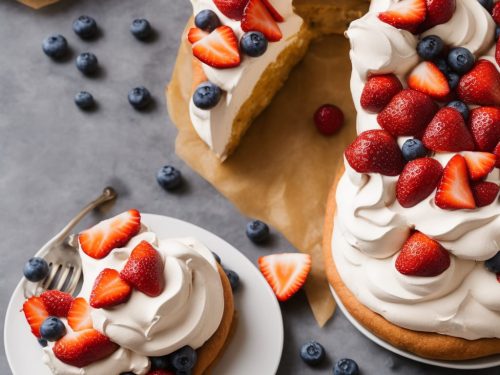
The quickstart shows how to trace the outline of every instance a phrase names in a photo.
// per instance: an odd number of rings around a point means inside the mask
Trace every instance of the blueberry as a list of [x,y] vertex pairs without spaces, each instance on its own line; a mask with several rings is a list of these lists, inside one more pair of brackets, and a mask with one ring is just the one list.
[[152,33],[152,28],[148,20],[144,19],[134,19],[130,27],[130,31],[136,38],[140,40],[144,40],[150,37]]
[[249,239],[255,243],[260,243],[266,241],[269,237],[269,233],[270,233],[268,225],[263,222],[258,220],[255,220],[248,223],[246,227],[246,233]]
[[58,59],[62,58],[67,54],[69,50],[67,40],[61,35],[53,35],[44,39],[42,46],[43,52],[48,56],[54,59]]
[[213,10],[206,9],[199,12],[195,17],[195,23],[196,27],[205,31],[210,32],[214,30],[220,26],[220,21],[217,15]]
[[74,100],[75,104],[80,108],[85,110],[94,107],[95,103],[93,96],[88,92],[84,91],[80,91],[75,95]]
[[500,26],[497,26],[495,32],[495,39],[497,42],[500,37]]
[[151,364],[152,369],[156,370],[157,369],[161,369],[166,370],[170,368],[170,359],[168,355],[164,355],[166,356],[150,357],[149,357]]
[[451,50],[448,56],[448,63],[452,70],[461,75],[466,73],[471,70],[475,62],[475,58],[473,54],[467,49],[462,47],[458,47]]
[[184,371],[191,370],[195,366],[197,359],[197,354],[195,350],[189,346],[185,346],[170,355],[171,360],[171,364],[176,371],[176,373],[180,373],[177,371]]
[[52,342],[58,340],[66,334],[66,328],[63,322],[59,318],[55,317],[49,317],[44,320],[40,328],[40,334],[42,338]]
[[266,38],[263,33],[256,31],[252,31],[245,33],[242,37],[240,41],[240,47],[243,53],[251,57],[258,57],[264,54],[267,50],[268,42]]
[[96,72],[98,68],[98,60],[94,53],[86,52],[79,54],[76,60],[76,65],[78,69],[79,70],[83,73],[87,75],[90,75]]
[[207,110],[212,108],[216,106],[220,100],[222,95],[222,91],[219,87],[214,84],[210,82],[204,82],[199,85],[196,89],[193,95],[193,102],[195,106],[201,109]]
[[233,292],[237,290],[239,286],[240,282],[240,280],[239,276],[236,272],[232,270],[224,269],[226,275],[229,281]]
[[80,37],[84,39],[89,39],[94,37],[97,35],[98,29],[97,24],[94,18],[84,15],[80,15],[73,23],[73,31]]
[[47,276],[49,272],[49,266],[47,262],[42,258],[36,257],[32,257],[34,258],[29,259],[25,265],[23,271],[24,275],[29,281],[36,282],[43,280]]
[[340,359],[336,364],[334,368],[333,373],[335,375],[357,375],[359,374],[359,370],[358,366],[355,361],[354,361],[350,359]]
[[439,58],[434,61],[434,62],[438,68],[443,74],[447,75],[451,70],[446,60],[442,58]]
[[171,190],[175,189],[181,185],[182,181],[182,177],[181,172],[172,166],[166,165],[160,169],[157,173],[156,178],[159,185],[166,190]]
[[495,256],[485,262],[485,265],[488,270],[495,273],[500,273],[500,252],[498,252]]
[[221,264],[221,260],[220,256],[216,253],[212,251],[212,253],[215,259],[218,264]]
[[469,117],[470,111],[468,107],[465,103],[462,102],[457,100],[458,101],[453,101],[449,103],[448,103],[447,107],[453,108],[459,111],[463,117],[465,121],[467,121]]
[[47,340],[42,338],[38,338],[38,340],[37,340],[41,347],[47,347],[48,345],[48,344]]
[[438,36],[434,35],[431,35],[424,38],[418,43],[417,47],[417,51],[419,55],[422,59],[430,61],[435,59],[439,57],[443,50],[444,46],[442,39]]
[[457,73],[451,72],[450,72],[446,75],[448,83],[451,90],[455,90],[458,86],[460,81],[460,77]]
[[150,93],[148,89],[144,86],[136,87],[129,91],[128,96],[128,101],[135,109],[140,110],[145,109],[152,102],[152,98]]
[[313,366],[319,365],[323,361],[325,357],[325,351],[323,346],[319,343],[315,341],[311,341],[306,343],[301,347],[300,351],[300,355],[303,361],[307,364]]
[[428,151],[421,140],[415,139],[409,139],[405,141],[402,147],[402,151],[404,159],[409,162],[409,161],[413,160],[427,156]]
[[493,0],[478,0],[478,1],[487,11],[491,13],[493,8]]

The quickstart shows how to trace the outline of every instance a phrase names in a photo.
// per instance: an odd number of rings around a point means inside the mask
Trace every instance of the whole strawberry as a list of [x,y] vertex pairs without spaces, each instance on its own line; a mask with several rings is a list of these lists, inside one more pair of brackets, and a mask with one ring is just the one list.
[[469,121],[469,126],[477,149],[482,151],[493,152],[500,139],[500,109],[493,107],[479,107],[471,111],[471,115]]
[[400,149],[397,143],[390,133],[384,130],[370,130],[361,133],[351,145],[349,145],[345,152],[346,158],[352,168],[360,173],[378,173],[389,176],[395,176],[400,174],[404,165],[403,157]]
[[457,93],[460,100],[468,104],[472,104],[486,106],[500,106],[500,75],[497,69],[490,61],[482,59],[478,61],[472,70],[464,75],[461,79],[458,86]]
[[499,187],[496,183],[490,182],[481,181],[479,182],[473,183],[471,187],[477,207],[482,207],[487,206],[494,202],[498,195],[499,191]]
[[369,111],[378,113],[386,106],[387,106],[393,97],[401,91],[403,90],[403,86],[397,77],[393,74],[388,74],[384,75],[374,75],[369,78],[363,90],[360,102],[363,109]]

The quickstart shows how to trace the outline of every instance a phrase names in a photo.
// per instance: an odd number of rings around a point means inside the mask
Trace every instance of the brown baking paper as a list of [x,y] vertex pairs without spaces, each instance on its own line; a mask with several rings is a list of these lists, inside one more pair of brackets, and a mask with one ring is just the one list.
[[[312,255],[313,267],[305,287],[306,294],[317,322],[323,326],[335,311],[335,305],[325,277],[321,245],[323,223],[328,193],[343,156],[344,147],[355,137],[355,112],[350,94],[349,81],[351,70],[348,56],[349,44],[343,36],[330,36],[315,41],[303,61],[295,68],[286,84],[270,105],[257,119],[244,137],[236,152],[222,164],[193,130],[189,116],[188,105],[191,95],[191,49],[186,43],[182,43],[171,81],[167,89],[167,99],[170,117],[179,130],[176,142],[176,152],[187,164],[207,180],[245,215],[265,221],[281,232],[298,250]],[[314,126],[312,118],[316,108],[325,103],[334,103],[344,111],[346,122],[340,133],[331,137],[321,136]]]
[[17,1],[26,5],[34,9],[39,9],[46,6],[60,1],[58,0],[17,0]]

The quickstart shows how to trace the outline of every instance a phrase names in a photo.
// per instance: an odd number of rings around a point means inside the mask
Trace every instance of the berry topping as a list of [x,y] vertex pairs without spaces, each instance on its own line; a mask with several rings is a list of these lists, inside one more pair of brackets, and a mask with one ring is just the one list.
[[79,331],[87,329],[93,328],[93,324],[91,316],[91,310],[89,305],[85,299],[79,297],[74,300],[68,313],[67,320],[68,324],[72,329],[74,331]]
[[471,187],[477,207],[482,207],[487,206],[494,202],[498,195],[500,188],[496,183],[490,182],[481,181],[479,182],[473,183]]
[[345,152],[346,158],[352,168],[360,173],[378,173],[389,176],[395,176],[400,174],[404,166],[404,162],[402,154],[397,143],[391,135],[386,130],[370,130],[361,133],[351,145],[349,145]]
[[417,45],[417,53],[423,60],[432,61],[438,58],[441,54],[444,48],[444,44],[442,40],[439,36],[435,35],[430,35],[423,38]]
[[53,35],[44,39],[42,46],[43,52],[48,56],[54,59],[60,59],[66,56],[69,50],[67,40],[61,35]]
[[247,6],[248,0],[213,0],[218,9],[226,16],[232,19],[238,20],[242,19],[245,7]]
[[270,232],[269,228],[267,224],[259,220],[253,220],[247,224],[246,229],[246,235],[252,242],[256,243],[260,243],[264,242],[269,238]]
[[132,291],[131,286],[125,281],[120,278],[119,272],[113,269],[105,268],[98,276],[95,281],[90,297],[90,305],[94,308],[109,308],[125,302],[129,299]]
[[162,258],[160,254],[152,245],[145,241],[142,241],[134,248],[128,260],[120,274],[121,278],[133,286],[138,290],[151,297],[156,297],[162,293],[164,286],[164,266]]
[[103,221],[79,234],[79,242],[84,253],[95,259],[101,259],[107,256],[113,249],[121,247],[127,244],[129,240],[139,232],[141,225],[141,217],[139,211],[132,209],[128,211],[109,219]]
[[500,252],[498,252],[495,256],[485,261],[485,265],[488,270],[494,273],[500,273]]
[[497,2],[494,7],[492,11],[492,15],[493,19],[497,25],[500,25],[500,3]]
[[196,28],[190,28],[187,35],[187,38],[190,43],[193,44],[204,38],[210,34],[211,33],[203,30],[204,29]]
[[47,347],[48,345],[48,344],[47,340],[43,339],[44,338],[41,338],[37,339],[38,342],[41,347]]
[[396,197],[401,206],[407,208],[413,207],[428,197],[436,188],[443,174],[443,169],[440,163],[436,160],[432,158],[421,158],[408,162],[399,177],[396,187]]
[[427,156],[428,152],[429,152],[422,142],[417,139],[409,139],[404,142],[402,147],[402,151],[403,157],[407,162],[413,160]]
[[149,38],[152,34],[153,30],[148,20],[144,19],[134,19],[130,27],[130,31],[134,37],[135,37],[139,40],[145,40]]
[[317,109],[314,115],[314,122],[318,131],[322,134],[328,136],[332,135],[338,132],[342,127],[344,123],[344,115],[341,109],[334,105],[330,104],[325,104]]
[[78,55],[76,61],[76,66],[79,71],[86,75],[91,75],[95,73],[98,69],[98,60],[95,54],[89,52],[85,52]]
[[[450,89],[452,91],[456,90],[460,82],[460,78],[461,78],[459,74],[452,72],[450,72],[446,74],[446,78]],[[454,93],[449,93],[451,94],[447,97],[441,99],[451,99],[451,95],[454,95]]]
[[444,107],[436,114],[425,130],[422,140],[425,146],[429,149],[436,152],[449,152],[470,151],[474,150],[474,142],[462,116],[457,110],[448,107]]
[[311,341],[302,345],[300,352],[300,356],[303,361],[307,364],[311,366],[316,366],[320,364],[324,360],[326,355],[324,347],[319,343],[315,341]]
[[457,92],[460,100],[468,104],[473,104],[487,106],[500,106],[500,75],[494,64],[487,60],[479,60],[471,71],[466,74],[461,78]]
[[199,12],[195,17],[195,26],[199,29],[203,30],[207,32],[211,32],[221,25],[220,20],[216,13],[210,9],[206,9]]
[[426,12],[427,12],[425,0],[403,0],[393,4],[387,11],[380,13],[378,17],[382,21],[391,25],[399,29],[403,29],[412,32],[416,32],[418,28],[424,21],[426,17]]
[[39,296],[42,300],[49,315],[57,317],[67,317],[69,311],[73,301],[73,297],[68,293],[63,292],[56,290],[49,290],[44,292]]
[[112,342],[105,335],[94,329],[87,329],[82,331],[72,332],[67,334],[54,344],[53,351],[56,357],[61,361],[71,366],[79,367],[83,367],[107,357],[118,349],[118,345]]
[[421,28],[421,29],[426,30],[435,26],[441,24],[448,22],[452,17],[455,11],[456,5],[456,0],[426,0],[427,12],[426,18]]
[[88,39],[92,38],[96,36],[98,32],[98,27],[96,22],[94,18],[89,16],[83,15],[77,18],[72,24],[73,30],[77,35],[83,39]]
[[431,98],[431,97],[419,91],[410,89],[406,89],[397,94],[377,117],[377,120],[381,127],[386,130],[394,136],[417,136],[421,135],[438,110],[437,106]]
[[264,34],[258,31],[251,31],[246,33],[241,37],[240,44],[241,51],[245,54],[251,57],[258,57],[262,55],[266,52],[268,46],[268,42]]
[[93,96],[89,92],[85,91],[80,91],[75,95],[74,100],[75,104],[81,109],[86,110],[93,108],[95,106],[95,102]]
[[276,42],[282,39],[283,36],[280,28],[264,3],[260,0],[249,0],[249,1],[244,11],[244,15],[241,24],[242,30],[246,32],[251,31],[258,31],[262,32],[269,42]]
[[408,83],[409,87],[429,95],[436,99],[441,99],[445,97],[450,93],[450,89],[447,78],[438,68],[434,63],[424,61],[417,66],[410,74],[408,78]]
[[32,282],[37,282],[43,280],[49,273],[50,269],[48,263],[42,258],[38,257],[34,257],[29,259],[24,266],[23,271],[25,278]]
[[464,152],[462,155],[464,156],[468,169],[470,178],[475,181],[484,179],[494,168],[497,160],[496,156],[493,154],[485,152]]
[[399,254],[396,260],[395,267],[401,274],[409,276],[431,277],[439,275],[449,268],[450,264],[450,256],[447,250],[445,249],[436,241],[419,232],[412,234],[403,245]]
[[475,61],[475,56],[467,49],[462,47],[458,47],[453,49],[449,52],[447,61],[451,69],[457,73],[462,75],[470,71],[474,65]]
[[500,168],[500,141],[496,146],[493,152],[495,155],[497,159],[496,158],[496,163],[495,167],[498,168]]
[[269,0],[261,0],[262,2],[268,10],[275,21],[279,23],[284,22],[284,18],[283,17],[271,3],[271,1]]
[[27,321],[31,328],[32,333],[39,338],[41,337],[40,332],[40,328],[43,322],[49,317],[49,313],[47,311],[42,299],[39,297],[32,297],[24,302],[23,307],[23,311],[25,315]]
[[276,254],[260,257],[258,261],[259,268],[273,290],[279,301],[286,301],[291,297],[304,285],[311,268],[311,256],[307,254],[291,253],[286,253],[282,254]]
[[188,371],[192,369],[195,365],[197,361],[197,354],[195,350],[189,346],[184,346],[176,351],[170,355],[171,359],[171,364],[173,368],[178,372],[176,373],[181,373],[181,371]]
[[[223,69],[235,67],[240,65],[241,59],[239,51],[238,40],[233,30],[227,26],[220,26],[210,33],[203,36],[203,31],[190,31],[188,37],[190,40],[194,41],[192,47],[194,56],[204,63],[215,68]],[[197,36],[195,39],[193,35]]]
[[59,318],[50,316],[49,318],[45,319],[40,328],[40,333],[43,339],[53,342],[58,340],[63,337],[66,333],[66,328],[63,322]]
[[182,183],[183,179],[180,171],[172,166],[166,165],[161,168],[157,173],[156,178],[158,183],[163,189],[168,190],[173,190],[179,187]]
[[171,368],[170,363],[170,356],[168,355],[162,355],[164,356],[159,356],[149,357],[151,364],[151,368],[154,369],[161,369],[163,370]]
[[227,269],[224,269],[224,271],[229,281],[233,292],[237,290],[240,284],[240,280],[239,276],[235,271]]
[[345,359],[340,359],[335,365],[333,371],[333,375],[358,375],[359,373],[359,369],[357,364],[354,360],[343,358]]
[[466,162],[463,156],[459,155],[455,155],[448,163],[446,166],[435,197],[435,202],[437,206],[443,209],[474,209],[476,206],[474,198],[469,183],[469,179]]
[[403,90],[403,86],[397,77],[391,73],[386,75],[374,75],[369,78],[363,90],[361,97],[361,104],[362,108],[368,111],[375,112],[377,113],[383,110],[389,103],[394,96]]
[[210,109],[216,106],[219,102],[222,96],[222,90],[216,85],[210,82],[203,82],[196,88],[193,94],[193,103],[196,107],[201,109],[206,110]]
[[128,101],[131,106],[138,110],[146,109],[152,101],[151,95],[148,89],[144,86],[136,87],[129,91],[128,96]]
[[466,122],[469,119],[470,111],[467,105],[464,103],[460,101],[456,100],[457,101],[453,101],[447,104],[447,107],[453,108],[460,112],[460,113]]
[[493,107],[481,107],[472,110],[469,122],[469,126],[477,149],[483,151],[492,152],[500,140],[500,109]]
[[[495,49],[495,58],[497,65],[500,64],[500,42],[498,37],[497,36],[498,35],[497,31],[496,31],[496,37],[497,43]],[[498,30],[498,26],[497,29],[495,29]]]

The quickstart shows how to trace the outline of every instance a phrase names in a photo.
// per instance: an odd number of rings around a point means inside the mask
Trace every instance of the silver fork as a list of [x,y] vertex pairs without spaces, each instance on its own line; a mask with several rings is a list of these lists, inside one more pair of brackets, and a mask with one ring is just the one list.
[[81,259],[78,253],[78,240],[76,235],[70,233],[73,229],[89,212],[103,204],[116,198],[118,193],[111,187],[106,187],[100,196],[82,209],[59,233],[45,244],[38,252],[36,256],[45,259],[49,265],[50,270],[48,276],[42,281],[35,283],[26,280],[24,287],[24,293],[26,298],[39,294],[48,289],[60,290],[71,294],[75,293],[82,275]]

